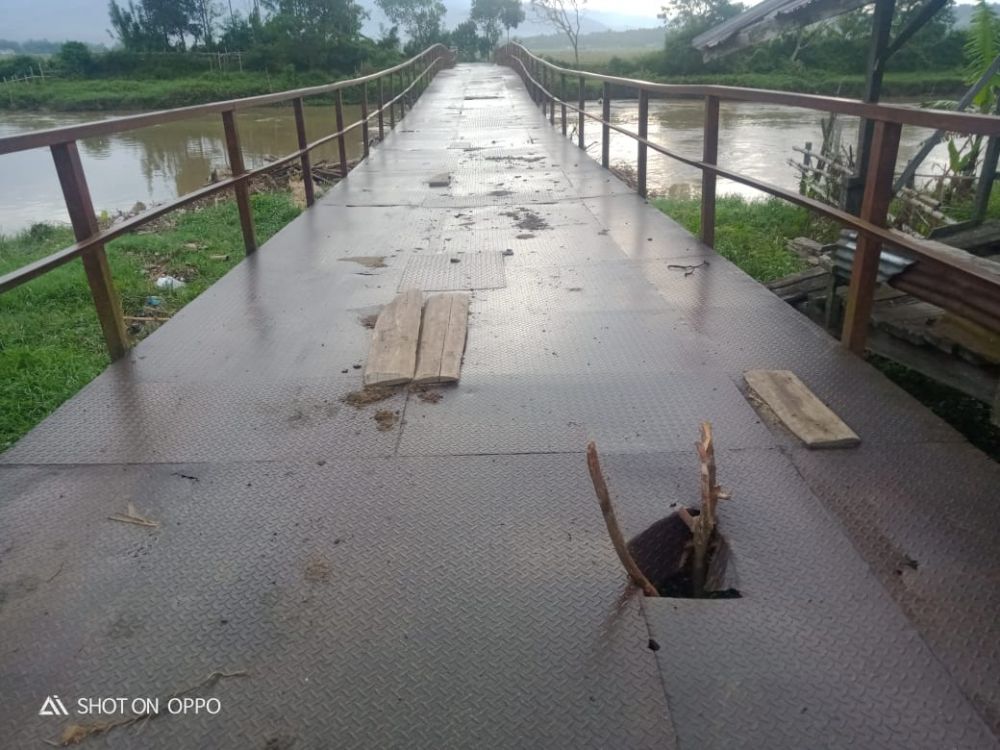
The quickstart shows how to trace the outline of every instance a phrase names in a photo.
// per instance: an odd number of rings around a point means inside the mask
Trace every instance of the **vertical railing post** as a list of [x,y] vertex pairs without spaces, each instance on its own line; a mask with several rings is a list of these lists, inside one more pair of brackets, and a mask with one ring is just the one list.
[[[640,196],[647,197],[647,146],[641,140],[638,144],[637,165],[637,189]],[[649,94],[643,89],[639,89],[638,124],[638,134],[640,139],[648,140],[648,118]]]
[[[234,183],[234,189],[244,241],[246,254],[254,252],[257,248],[250,198],[250,187],[248,178]],[[227,150],[232,176],[235,178],[245,174],[245,169],[240,141],[236,123],[234,110],[226,110],[222,114]]]
[[561,74],[560,79],[561,119],[562,135],[567,136],[567,106],[566,102],[567,94],[567,80],[565,74]]
[[556,99],[555,90],[555,75],[554,71],[548,71],[547,67],[546,70],[552,74],[547,75],[548,84],[546,87],[549,92],[549,114],[550,126],[555,126],[555,120]]
[[578,78],[578,107],[579,111],[578,116],[578,148],[585,149],[584,129],[585,121],[585,116],[584,112],[585,106],[585,81],[583,75]]
[[[704,169],[702,175],[701,204],[701,241],[707,245],[714,247],[716,204],[716,191],[717,175]],[[719,127],[719,98],[714,96],[707,96],[705,100],[703,135],[703,161],[708,164],[717,164]]]
[[[91,247],[82,254],[81,258],[109,355],[112,360],[119,360],[128,350],[128,340],[120,300],[115,289],[104,245],[99,244]],[[78,241],[86,240],[100,231],[80,158],[76,142],[51,145],[51,150],[67,209],[75,236]]]
[[389,85],[389,101],[390,123],[390,129],[394,129],[396,122],[396,105],[394,101],[395,97],[395,73],[388,75]]
[[547,91],[548,85],[548,70],[544,66],[540,66],[539,71],[542,90],[540,92],[543,118],[547,116],[548,101],[548,95]]
[[377,117],[379,137],[380,143],[384,138],[384,108],[385,104],[384,85],[384,78],[378,78],[378,113]]
[[[863,354],[872,310],[881,250],[881,241],[859,231],[851,275],[841,339],[843,346],[857,354]],[[860,219],[881,227],[886,225],[887,214],[893,195],[892,184],[901,131],[901,124],[882,121],[875,121],[866,174],[865,186],[860,212]]]
[[314,186],[311,171],[311,161],[309,152],[305,150],[308,144],[306,133],[302,97],[297,97],[293,102],[298,148],[303,151],[300,159],[307,207],[313,205],[315,199]]
[[335,103],[336,125],[337,131],[339,134],[337,139],[338,147],[338,152],[342,178],[347,176],[348,168],[346,149],[346,136],[344,132],[344,118],[342,89],[337,89]]
[[606,170],[610,165],[610,125],[609,127],[611,112],[611,86],[609,82],[604,82],[602,94],[602,165]]
[[361,110],[362,126],[363,150],[363,155],[366,159],[369,155],[369,123],[368,100],[368,85],[366,81],[362,86]]

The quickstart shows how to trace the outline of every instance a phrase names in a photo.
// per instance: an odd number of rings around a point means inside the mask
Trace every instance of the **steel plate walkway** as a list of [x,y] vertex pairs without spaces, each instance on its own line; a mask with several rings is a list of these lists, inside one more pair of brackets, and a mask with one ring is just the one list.
[[[548,126],[510,70],[481,64],[442,72],[406,120],[351,176],[0,458],[0,745],[32,748],[96,717],[39,717],[44,697],[168,697],[218,671],[249,673],[199,690],[222,701],[218,715],[167,716],[87,737],[84,747],[201,748],[996,748],[1000,717],[999,468],[876,372],[620,184]],[[597,440],[626,531],[632,535],[698,494],[694,437],[706,418],[716,427],[721,480],[735,498],[722,509],[744,599],[719,601],[647,600],[627,589],[596,505],[582,454],[587,439]],[[475,289],[462,381],[432,404],[405,393],[358,411],[340,400],[357,387],[370,333],[359,320],[404,287]],[[863,437],[859,449],[811,453],[759,417],[742,392],[741,372],[752,367],[792,368]],[[161,525],[156,529],[108,521],[129,504]],[[374,409],[394,409],[402,419],[391,431],[377,430]],[[385,254],[386,268],[367,268],[350,258]],[[450,188],[428,188],[428,178],[444,171],[453,175]],[[712,261],[688,277],[670,263]]]

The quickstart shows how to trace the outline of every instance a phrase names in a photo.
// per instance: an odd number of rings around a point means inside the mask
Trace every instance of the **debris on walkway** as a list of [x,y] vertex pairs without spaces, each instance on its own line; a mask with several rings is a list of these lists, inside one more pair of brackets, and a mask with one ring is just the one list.
[[683,271],[685,277],[690,276],[698,269],[702,267],[706,267],[710,265],[709,260],[705,260],[700,263],[692,265],[680,264],[668,264],[668,270],[678,270]]
[[159,522],[147,518],[139,514],[131,501],[127,505],[127,511],[123,514],[115,514],[108,517],[109,519],[117,522],[126,523],[153,528],[159,527]]
[[860,437],[847,425],[802,382],[795,373],[787,370],[749,370],[744,375],[744,379],[751,390],[791,432],[810,448],[826,448],[853,447],[860,443]]
[[399,420],[398,413],[387,409],[381,409],[375,413],[374,418],[379,431],[388,431],[392,429]]
[[458,382],[467,334],[468,310],[471,296],[467,293],[433,294],[427,301],[423,310],[416,369],[413,380],[418,384]]
[[717,530],[717,504],[720,499],[728,499],[729,495],[718,485],[713,438],[711,424],[705,421],[701,426],[701,438],[696,445],[700,461],[701,506],[696,515],[683,506],[676,511],[692,533],[692,585],[694,598],[703,598],[708,591],[714,591],[721,587],[721,580],[711,580],[721,577],[710,575],[710,563],[717,562],[713,558],[721,557],[720,551],[724,549],[724,542]]
[[349,256],[337,259],[342,262],[350,262],[357,263],[367,268],[384,268],[388,266],[384,261],[386,256]]
[[341,398],[343,403],[356,408],[361,408],[365,406],[385,400],[389,398],[398,392],[398,388],[391,386],[367,386],[360,390],[351,392]]
[[406,383],[412,380],[416,368],[417,348],[420,330],[423,299],[421,290],[411,289],[402,292],[381,311],[376,322],[368,358],[365,367],[363,379],[365,385],[393,385]]
[[635,562],[630,553],[618,524],[617,520],[605,479],[601,470],[596,444],[592,440],[587,447],[587,460],[588,468],[612,544],[629,577],[636,586],[642,589],[646,596],[655,597],[659,596],[657,589],[651,584]]

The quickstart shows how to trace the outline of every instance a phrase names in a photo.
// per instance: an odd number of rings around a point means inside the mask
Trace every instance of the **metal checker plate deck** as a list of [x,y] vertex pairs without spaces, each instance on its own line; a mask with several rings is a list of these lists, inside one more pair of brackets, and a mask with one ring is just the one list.
[[[36,714],[44,695],[168,695],[218,670],[251,672],[206,689],[227,707],[219,717],[164,718],[87,739],[87,748],[487,747],[606,748],[995,747],[1000,721],[993,571],[999,570],[995,467],[920,406],[639,198],[627,194],[543,120],[510,70],[461,65],[440,74],[406,119],[348,178],[0,458],[0,685],[0,731],[5,747],[36,747],[65,724]],[[623,525],[631,535],[697,494],[697,466],[691,445],[706,416],[718,429],[721,480],[735,495],[722,512],[745,600],[724,602],[640,601],[625,585],[592,496],[581,449],[588,438],[598,439]],[[474,289],[463,378],[430,404],[407,392],[358,411],[339,402],[356,387],[369,336],[358,320],[411,283],[428,290]],[[863,436],[858,452],[804,453],[757,414],[742,395],[741,371],[752,366],[793,368]],[[151,529],[108,521],[130,503],[161,526]],[[427,177],[452,170],[465,197],[426,188]],[[951,512],[977,531],[941,522],[937,499],[958,486]],[[379,407],[398,412],[399,421],[383,433],[371,418]],[[712,265],[687,277],[665,267],[705,259]],[[370,269],[342,258],[383,254],[387,267]],[[895,575],[900,553],[920,561],[919,569]],[[852,471],[866,482],[860,494],[839,480]],[[520,174],[512,195],[487,195],[509,180]],[[513,167],[503,155],[546,157]],[[898,455],[903,469],[880,472]]]

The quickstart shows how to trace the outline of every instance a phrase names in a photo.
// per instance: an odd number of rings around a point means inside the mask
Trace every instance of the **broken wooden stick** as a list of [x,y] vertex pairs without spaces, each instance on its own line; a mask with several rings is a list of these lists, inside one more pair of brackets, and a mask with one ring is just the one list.
[[699,599],[705,595],[706,565],[710,545],[716,528],[716,508],[718,500],[728,498],[716,482],[716,467],[711,423],[703,422],[701,426],[701,438],[696,444],[700,462],[701,508],[698,516],[693,516],[682,506],[677,513],[686,523],[692,534],[693,557],[692,564],[692,584],[694,596]]
[[599,459],[595,443],[591,440],[587,447],[587,462],[589,471],[604,519],[614,548],[627,573],[634,584],[642,589],[646,596],[655,597],[659,596],[657,589],[653,586],[636,564],[629,551],[617,521],[605,479],[601,470]]
[[134,505],[132,502],[128,502],[126,514],[115,514],[108,517],[111,520],[123,523],[127,523],[147,527],[156,528],[159,526],[159,522],[146,518],[138,514]]

